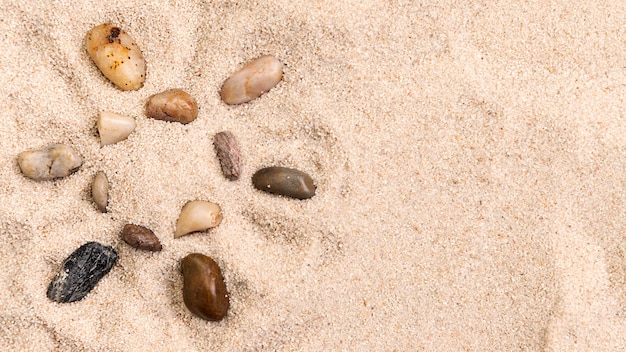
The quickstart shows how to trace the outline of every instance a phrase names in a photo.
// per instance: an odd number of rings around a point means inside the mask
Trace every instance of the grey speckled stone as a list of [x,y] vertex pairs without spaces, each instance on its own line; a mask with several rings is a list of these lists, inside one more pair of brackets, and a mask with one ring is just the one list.
[[118,257],[116,252],[111,246],[104,246],[96,242],[88,242],[77,249],[64,261],[59,271],[52,280],[47,291],[47,297],[53,301],[61,303],[67,303],[82,300],[95,286],[111,269],[116,262]]

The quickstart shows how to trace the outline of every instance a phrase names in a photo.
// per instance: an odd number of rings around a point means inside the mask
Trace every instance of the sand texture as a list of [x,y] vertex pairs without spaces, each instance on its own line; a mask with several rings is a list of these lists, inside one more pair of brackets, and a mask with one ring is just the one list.
[[[626,345],[626,10],[624,2],[544,1],[247,1],[1,1],[0,48],[0,351],[625,351]],[[125,29],[143,50],[148,72],[144,87],[136,91],[120,91],[100,73],[87,54],[83,41],[89,29],[108,20]],[[120,256],[116,265],[83,300],[69,304],[54,303],[46,297],[47,286],[71,251],[90,240],[113,246]],[[230,294],[230,311],[222,322],[208,322],[191,315],[182,301],[181,259],[193,251],[213,257],[220,266]],[[245,105],[229,106],[220,101],[219,91],[224,79],[251,60],[269,53],[285,63],[283,80],[268,93]],[[16,160],[18,152],[62,142],[74,147],[85,160],[79,171],[63,179],[37,182],[22,176]],[[269,166],[284,166],[308,172],[317,184],[317,194],[308,200],[287,199],[255,190],[250,179],[256,170]],[[198,100],[199,118],[186,125],[149,119],[144,114],[147,97],[171,88],[181,88]],[[189,200],[206,200],[220,204],[225,218],[212,230],[173,239],[179,209]],[[243,166],[239,181],[225,180],[213,147],[214,133],[230,130],[239,140]],[[100,110],[135,117],[137,129],[125,141],[101,147],[95,123]],[[138,251],[121,240],[120,231],[126,222],[148,227],[159,237],[164,250],[155,253]],[[109,212],[99,213],[90,196],[91,179],[102,169],[110,181]]]

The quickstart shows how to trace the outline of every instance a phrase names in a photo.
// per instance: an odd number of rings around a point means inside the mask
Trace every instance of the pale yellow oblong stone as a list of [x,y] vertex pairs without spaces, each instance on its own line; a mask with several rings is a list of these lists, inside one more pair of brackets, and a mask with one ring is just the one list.
[[283,64],[277,59],[269,54],[258,58],[250,62],[226,80],[222,86],[220,94],[224,102],[231,105],[244,103],[253,100],[271,89],[279,83],[283,75]]
[[216,226],[220,224],[222,217],[221,209],[219,205],[208,201],[190,201],[183,206],[177,221],[174,237],[177,238],[193,232],[203,231]]
[[111,23],[105,23],[91,29],[88,33],[85,42],[88,54],[96,65],[104,75],[119,88],[123,90],[136,90],[142,87],[145,81],[146,75],[146,69],[145,60],[139,47],[135,42],[133,38],[124,31]]

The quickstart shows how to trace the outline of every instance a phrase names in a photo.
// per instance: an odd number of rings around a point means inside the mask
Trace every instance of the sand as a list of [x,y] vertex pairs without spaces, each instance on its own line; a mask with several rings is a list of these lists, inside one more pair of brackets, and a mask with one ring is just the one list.
[[[263,1],[127,1],[15,2],[3,0],[0,41],[0,268],[0,351],[624,351],[626,344],[626,12],[623,1],[588,2],[570,1]],[[121,92],[101,75],[86,53],[83,40],[90,27],[112,20],[133,36],[143,51],[148,71],[145,86],[137,91]],[[59,305],[46,298],[47,286],[65,258],[87,240],[115,246],[120,261],[83,301]],[[192,251],[212,256],[222,267],[232,304],[227,318],[217,323],[194,318],[183,304],[180,260]],[[285,79],[265,96],[242,106],[226,106],[219,98],[221,82],[245,63],[264,54],[273,54],[285,64]],[[78,173],[56,181],[36,182],[22,176],[15,159],[19,152],[53,143],[70,143],[85,161]],[[309,173],[318,185],[316,196],[303,202],[255,191],[250,178],[258,168],[274,165],[292,167]],[[143,107],[148,96],[170,88],[181,88],[196,98],[201,109],[197,120],[187,125],[146,119]],[[174,240],[175,223],[182,204],[196,198],[221,204],[225,220],[216,228]],[[221,130],[231,130],[240,142],[244,163],[242,178],[232,183],[222,176],[211,138]],[[123,142],[101,148],[94,121],[101,110],[135,117],[138,128]],[[165,247],[161,253],[140,252],[121,241],[119,231],[128,222],[152,228]],[[90,182],[101,169],[111,182],[109,213],[99,214],[89,195]]]

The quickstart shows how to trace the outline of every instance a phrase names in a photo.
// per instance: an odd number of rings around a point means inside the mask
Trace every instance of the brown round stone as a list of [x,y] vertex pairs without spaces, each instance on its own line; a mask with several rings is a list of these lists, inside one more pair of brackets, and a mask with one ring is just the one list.
[[179,89],[170,89],[154,95],[149,98],[146,104],[146,115],[150,118],[171,122],[179,122],[183,124],[189,123],[195,120],[198,114],[198,107],[194,98],[184,91]]
[[226,286],[220,269],[216,262],[210,257],[197,253],[191,253],[182,260],[182,270],[184,282],[183,289],[183,300],[188,309],[195,315],[203,319],[211,321],[219,321],[225,317],[229,308],[229,298]]

